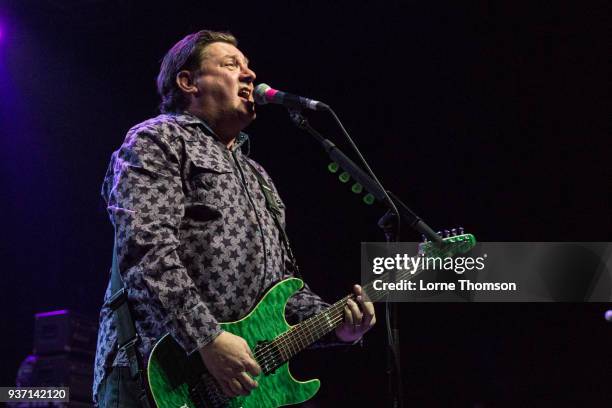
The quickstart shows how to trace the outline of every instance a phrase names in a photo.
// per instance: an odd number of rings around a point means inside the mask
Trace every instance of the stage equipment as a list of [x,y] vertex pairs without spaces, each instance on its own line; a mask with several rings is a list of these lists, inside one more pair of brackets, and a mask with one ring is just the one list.
[[69,387],[70,397],[70,402],[42,402],[38,401],[13,403],[8,405],[15,408],[46,407],[93,407],[92,394],[93,371],[97,334],[97,327],[96,320],[69,310],[59,310],[35,314],[34,339],[34,354],[28,356],[19,367],[16,380],[16,387]]
[[44,355],[60,353],[72,353],[83,354],[92,356],[95,354],[97,335],[97,325],[95,321],[77,313],[66,310],[59,310],[50,312],[38,313],[35,316],[34,345],[34,352],[38,355]]

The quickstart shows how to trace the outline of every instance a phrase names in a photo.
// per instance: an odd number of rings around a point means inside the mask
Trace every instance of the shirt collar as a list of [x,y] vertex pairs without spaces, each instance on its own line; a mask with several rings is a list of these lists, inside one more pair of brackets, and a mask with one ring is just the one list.
[[[177,113],[173,115],[177,123],[183,126],[201,126],[205,130],[208,135],[213,136],[218,140],[219,139],[214,132],[210,126],[202,119],[186,111],[181,113]],[[246,155],[248,156],[250,152],[250,140],[249,135],[244,132],[240,132],[240,133],[236,139],[233,146],[231,150],[234,151],[241,151],[241,147],[246,143],[247,149]]]
[[210,127],[205,121],[190,113],[185,111],[186,112],[172,114],[174,118],[177,123],[183,126],[196,125],[202,126],[209,134],[214,135],[214,133]]

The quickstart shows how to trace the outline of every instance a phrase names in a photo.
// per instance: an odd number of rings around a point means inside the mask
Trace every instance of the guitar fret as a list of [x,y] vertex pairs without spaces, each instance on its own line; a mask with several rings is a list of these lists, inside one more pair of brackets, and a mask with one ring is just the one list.
[[[304,321],[278,337],[271,344],[278,352],[280,360],[270,355],[272,348],[268,350],[261,356],[261,362],[266,367],[266,371],[270,371],[279,366],[316,341],[331,331],[341,323],[341,318],[346,300],[350,297],[346,297],[335,304],[323,312]],[[272,362],[269,361],[272,357]]]
[[[277,338],[276,342],[280,351],[280,356],[283,361],[277,364],[281,364],[287,361],[296,354],[339,326],[343,320],[344,308],[348,299],[355,297],[351,295],[340,300],[326,310],[312,317],[297,325],[292,329]],[[363,286],[363,293],[372,300],[381,300],[385,295],[377,291],[373,291],[373,284],[369,283]],[[414,274],[408,275],[405,273],[398,273],[395,278],[412,278],[423,271],[421,267]],[[388,272],[381,276],[381,278],[388,278],[389,274]]]

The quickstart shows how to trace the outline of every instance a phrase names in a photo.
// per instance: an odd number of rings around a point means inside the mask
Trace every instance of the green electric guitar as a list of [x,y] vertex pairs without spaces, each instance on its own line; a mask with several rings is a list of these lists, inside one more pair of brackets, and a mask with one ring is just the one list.
[[[270,288],[252,310],[243,319],[233,322],[221,323],[222,329],[245,339],[262,371],[255,379],[259,384],[249,395],[230,398],[225,396],[213,377],[206,369],[198,353],[188,356],[169,334],[161,338],[154,347],[150,355],[147,369],[149,388],[157,408],[215,408],[219,407],[270,408],[300,403],[312,398],[320,387],[320,380],[298,381],[289,373],[288,360],[343,323],[345,302],[354,295],[346,296],[324,311],[294,326],[289,326],[284,317],[286,301],[303,286],[303,282],[295,277],[278,282]],[[421,243],[419,251],[428,256],[446,257],[467,252],[475,245],[475,238],[471,233],[444,237],[444,246],[438,246],[432,243]],[[385,295],[368,284],[363,287],[365,293],[372,301],[381,300]],[[408,276],[398,273],[396,279],[410,279],[419,273]]]

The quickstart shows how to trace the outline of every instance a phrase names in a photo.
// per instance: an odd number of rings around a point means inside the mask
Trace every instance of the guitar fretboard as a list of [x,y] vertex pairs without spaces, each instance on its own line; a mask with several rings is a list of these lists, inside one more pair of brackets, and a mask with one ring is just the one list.
[[[349,298],[355,300],[355,295],[351,294],[335,302],[332,306],[316,315],[294,326],[286,332],[280,335],[261,349],[256,351],[256,359],[264,371],[270,372],[290,359],[298,353],[314,343],[343,323],[344,319],[344,309]],[[445,257],[453,254],[450,248],[456,249],[472,247],[475,241],[471,235],[465,235],[465,239],[450,245],[438,247],[431,247],[428,252],[428,256],[435,257]],[[415,271],[398,270],[393,272],[395,276],[391,276],[391,272],[387,271],[376,278],[385,282],[407,280],[411,280],[423,272],[422,262]],[[363,292],[366,298],[372,301],[380,301],[386,299],[388,292],[374,289],[372,281],[362,287]]]

